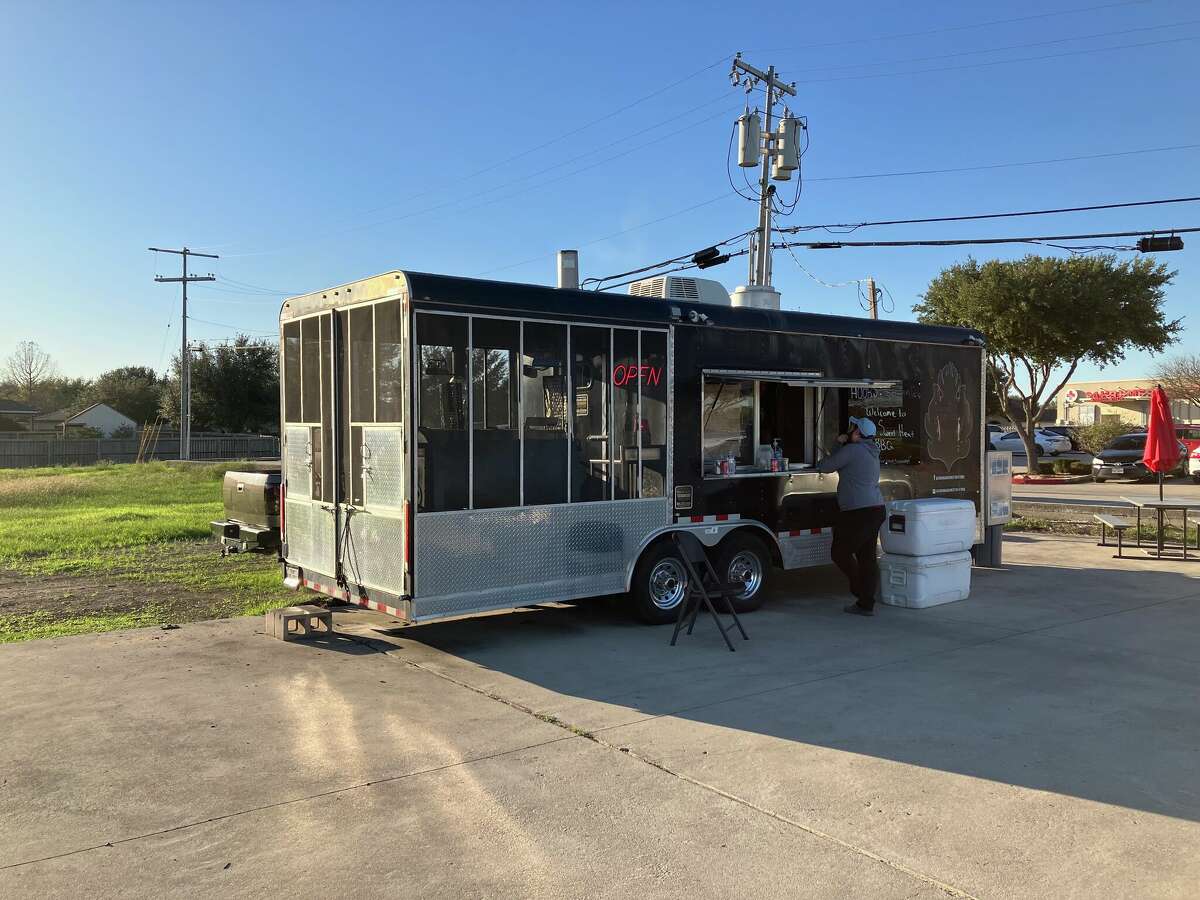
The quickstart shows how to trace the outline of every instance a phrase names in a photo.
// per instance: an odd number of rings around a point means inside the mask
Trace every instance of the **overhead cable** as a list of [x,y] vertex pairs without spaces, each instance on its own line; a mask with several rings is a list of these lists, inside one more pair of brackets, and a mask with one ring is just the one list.
[[969,172],[1052,164],[1157,153],[1195,150],[1200,149],[1200,143],[1193,143],[1113,152],[1003,163],[934,169],[819,177],[807,179],[811,182],[828,182],[862,180]]
[[1050,241],[1082,240],[1153,235],[1173,235],[1200,232],[1200,227],[1162,228],[1119,232],[1018,237],[932,240],[885,241],[778,242],[771,245],[776,249],[784,249],[792,247],[804,247],[810,249],[839,249],[845,247],[902,247],[935,246],[986,245],[1022,243],[1040,243]]
[[1166,199],[1098,204],[1082,206],[1027,211],[918,218],[869,221],[854,223],[822,224],[816,225],[800,225],[777,229],[781,233],[794,233],[813,230],[847,229],[844,233],[865,227],[981,220],[1001,218],[1022,217],[1070,213],[1194,202],[1200,201],[1200,195]]
[[844,40],[786,47],[762,48],[754,48],[754,52],[782,52],[844,46],[859,45],[865,42],[889,41],[913,37],[921,37],[958,31],[975,29],[1069,15],[1094,12],[1102,10],[1135,5],[1144,5],[1150,0],[1120,0],[1120,2],[1113,2],[1003,19],[949,26],[926,30],[875,36],[859,37]]

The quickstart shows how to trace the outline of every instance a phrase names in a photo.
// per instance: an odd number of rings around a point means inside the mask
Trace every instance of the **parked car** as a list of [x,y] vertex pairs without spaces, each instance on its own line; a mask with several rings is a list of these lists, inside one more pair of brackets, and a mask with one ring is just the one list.
[[[1070,441],[1065,437],[1039,428],[1034,431],[1034,440],[1039,453],[1053,456],[1071,449]],[[992,447],[997,450],[1008,450],[1020,454],[1024,454],[1024,446],[1019,434],[1015,431],[998,433],[990,436]]]
[[1189,455],[1187,463],[1189,472],[1194,482],[1200,485],[1200,446],[1197,446]]
[[[1101,452],[1093,459],[1092,470],[1093,481],[1100,483],[1111,478],[1121,478],[1139,480],[1156,478],[1156,474],[1148,469],[1142,460],[1148,434],[1142,432],[1123,435],[1109,442]],[[1167,475],[1184,475],[1187,471],[1189,463],[1186,447],[1180,442],[1178,446],[1180,455],[1180,465]]]
[[1072,451],[1080,451],[1082,448],[1078,440],[1078,434],[1079,426],[1075,425],[1049,425],[1042,426],[1042,430],[1065,437],[1069,440]]
[[1189,454],[1200,448],[1200,424],[1180,424],[1176,423],[1176,437],[1187,447]]

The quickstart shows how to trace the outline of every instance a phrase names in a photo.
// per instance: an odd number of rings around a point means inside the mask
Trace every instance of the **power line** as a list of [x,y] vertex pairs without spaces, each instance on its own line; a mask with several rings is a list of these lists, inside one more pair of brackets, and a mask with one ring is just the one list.
[[1083,206],[1028,211],[888,220],[868,221],[853,223],[792,226],[776,230],[780,233],[795,233],[812,230],[849,229],[845,233],[864,227],[980,220],[1058,214],[1192,202],[1200,201],[1200,196],[1165,199],[1089,205]]
[[842,81],[861,80],[953,71],[1047,60],[1114,50],[1133,49],[1192,41],[1200,39],[1200,35],[1172,38],[1155,41],[1067,51],[1060,53],[1003,60],[986,61],[952,66],[936,67],[888,73],[874,73],[799,80],[795,84],[810,84]]
[[275,332],[255,331],[251,331],[241,326],[236,326],[199,318],[192,316],[191,320],[196,322],[215,327],[224,328],[229,330],[236,331],[249,335],[273,335]]
[[1150,0],[1122,0],[1122,1],[997,20],[948,26],[941,28],[871,37],[858,37],[851,39],[788,47],[756,48],[754,52],[780,52],[857,45],[867,42],[889,41],[913,37],[919,37],[1036,20],[1067,15],[1072,15],[1135,5],[1144,5]]
[[[365,216],[411,202],[486,174],[518,160],[524,158],[611,119],[698,76],[719,66],[729,60],[732,54],[726,55],[678,79],[572,129],[557,134],[548,140],[502,159],[461,177],[452,182],[447,182],[378,206],[358,211],[357,216]],[[600,152],[616,144],[639,136],[649,129],[661,127],[690,113],[726,98],[725,93],[719,98],[715,98],[679,115],[658,122],[600,148],[573,155],[573,160]],[[235,254],[236,256],[259,255],[278,250],[269,250],[251,254]],[[239,242],[231,242],[212,246],[236,246]],[[516,180],[526,180],[541,173],[533,173]],[[558,168],[572,161],[568,160],[549,168]],[[321,236],[343,233],[336,231],[325,233]],[[502,185],[486,189],[491,190],[501,189]],[[361,226],[350,226],[350,231],[365,226]]]
[[[518,190],[474,203],[467,197],[458,197],[421,209],[395,216],[357,224],[333,231],[320,233],[274,249],[226,255],[226,259],[266,255],[287,250],[321,238],[335,236],[405,220],[455,207],[458,213],[501,202],[532,191],[540,191],[550,185],[578,175],[665,141],[675,139],[680,132],[697,127],[740,108],[740,104],[724,109],[655,138],[589,164],[574,169],[554,178],[541,180]],[[645,133],[648,129],[643,129],[636,134],[631,134],[596,150],[576,155],[571,159],[485,189],[482,193],[488,193],[523,183],[570,164],[581,158],[603,150]],[[723,95],[677,116],[664,120],[651,128],[668,123],[727,98]],[[469,205],[461,206],[465,201]]]
[[[690,251],[672,258],[631,270],[599,278],[587,278],[581,284],[596,284],[596,290],[603,290],[599,285],[606,281],[631,275],[642,273],[693,258],[700,251]],[[708,246],[714,248],[722,247],[748,236],[754,229],[750,229]]]
[[[640,223],[610,234],[585,242],[572,244],[578,248],[589,247],[662,222],[672,219],[733,196],[733,192],[727,192],[649,221]],[[478,277],[553,258],[554,253],[547,253],[527,259],[475,273],[472,277]]]
[[796,70],[800,72],[828,72],[876,66],[897,65],[957,58],[980,54],[1002,52],[1108,37],[1113,37],[1149,31],[1190,26],[1200,24],[1200,20],[1189,20],[1185,21],[1160,24],[1040,41],[961,51],[954,53],[886,60],[836,66],[824,66]]
[[1083,161],[1154,153],[1195,150],[1200,148],[1200,143],[1124,151],[1005,163],[936,169],[821,177],[806,179],[810,182],[818,181],[827,182],[862,180],[969,172]]
[[1051,241],[1099,239],[1123,237],[1137,237],[1149,235],[1171,235],[1200,232],[1200,227],[1189,228],[1145,229],[1134,231],[1064,235],[992,238],[902,241],[839,242],[782,242],[772,245],[779,250],[794,247],[804,247],[810,249],[839,249],[843,247],[901,247],[934,246],[985,245],[1020,243],[1040,243]]

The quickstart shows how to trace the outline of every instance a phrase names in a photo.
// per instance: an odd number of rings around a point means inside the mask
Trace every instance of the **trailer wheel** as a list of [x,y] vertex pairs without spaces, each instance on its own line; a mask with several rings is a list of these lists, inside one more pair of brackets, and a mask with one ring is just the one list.
[[630,595],[634,610],[640,619],[647,623],[656,625],[673,623],[677,619],[680,605],[687,593],[687,570],[674,545],[667,541],[661,541],[648,549],[639,561],[635,569]]
[[763,542],[743,530],[735,532],[724,539],[718,547],[717,559],[714,566],[718,575],[733,583],[741,583],[745,585],[744,591],[732,600],[737,613],[750,612],[760,608],[766,597],[765,586],[772,563],[769,553]]

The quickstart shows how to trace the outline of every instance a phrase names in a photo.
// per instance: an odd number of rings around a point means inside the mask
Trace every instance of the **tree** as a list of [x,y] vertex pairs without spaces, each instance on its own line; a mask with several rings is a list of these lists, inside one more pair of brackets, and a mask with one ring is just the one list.
[[1082,449],[1093,456],[1097,455],[1114,439],[1135,430],[1128,423],[1118,422],[1099,422],[1089,425],[1080,427],[1075,433],[1076,440]]
[[920,321],[975,328],[985,336],[992,383],[1003,404],[1008,394],[1019,399],[1023,421],[1014,421],[1032,467],[1037,451],[1033,439],[1035,423],[1084,359],[1102,367],[1120,361],[1131,348],[1159,352],[1175,340],[1182,328],[1181,320],[1168,321],[1163,313],[1164,289],[1176,275],[1163,265],[1143,257],[1119,264],[1112,255],[1063,259],[1030,255],[1020,260],[979,263],[973,259],[947,268],[931,282],[921,302],[914,307]]
[[1192,354],[1181,354],[1159,363],[1153,371],[1151,377],[1162,385],[1168,396],[1172,400],[1184,401],[1194,406],[1200,406],[1200,355]]
[[[191,406],[194,431],[277,433],[279,424],[278,344],[268,340],[252,340],[244,335],[238,335],[230,344],[201,345],[199,350],[193,352],[191,368]],[[162,383],[159,412],[169,421],[179,423],[179,360],[177,356],[172,362],[172,375]]]
[[20,399],[29,404],[33,404],[37,389],[43,382],[56,374],[56,367],[50,356],[33,341],[23,341],[18,343],[16,350],[6,360],[6,373],[10,381],[16,385],[20,394]]
[[163,382],[153,369],[143,366],[126,366],[103,373],[94,380],[86,394],[87,403],[103,402],[139,423],[151,422],[157,417]]

